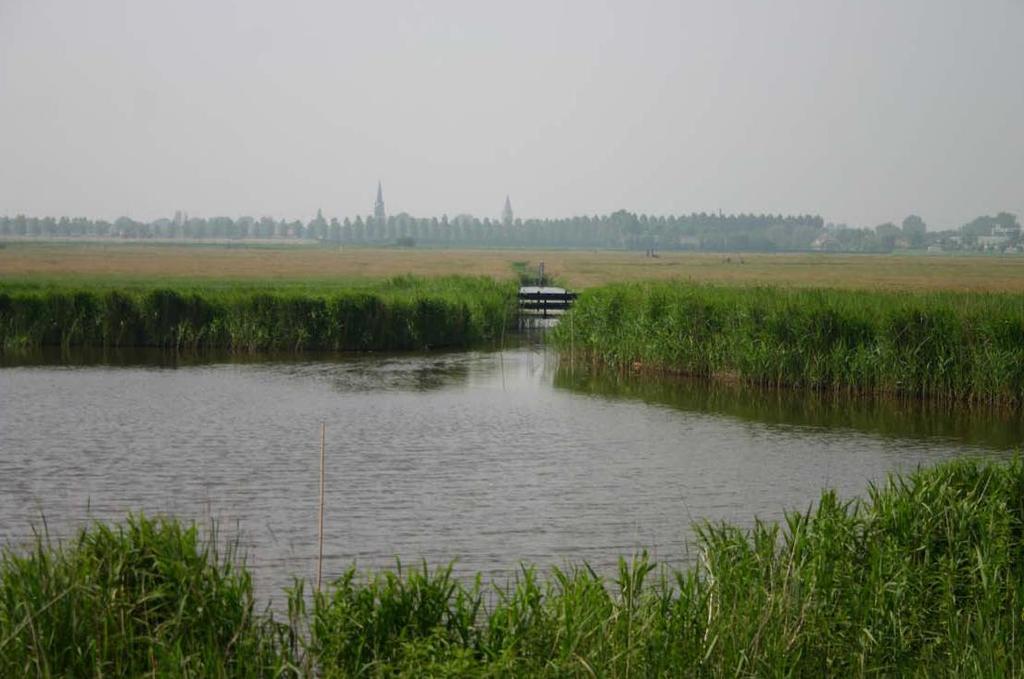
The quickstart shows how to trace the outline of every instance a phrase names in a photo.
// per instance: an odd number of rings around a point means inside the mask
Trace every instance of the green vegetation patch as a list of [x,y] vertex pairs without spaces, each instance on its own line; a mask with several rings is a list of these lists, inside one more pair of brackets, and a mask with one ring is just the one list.
[[607,579],[586,566],[554,570],[544,580],[526,566],[514,583],[489,590],[453,578],[450,567],[401,569],[363,576],[350,570],[310,600],[299,585],[289,591],[287,622],[254,610],[251,580],[245,569],[198,539],[196,531],[171,521],[132,517],[121,527],[94,526],[61,548],[40,539],[27,555],[6,548],[0,556],[0,673],[4,676],[537,676],[541,677],[756,676],[1017,676],[1024,668],[1024,465],[1017,459],[1007,464],[958,461],[890,480],[887,485],[870,488],[865,501],[844,502],[826,490],[815,508],[789,514],[781,525],[758,523],[751,530],[709,523],[698,527],[697,564],[685,572],[656,567],[644,554],[619,564],[618,573]]
[[24,556],[6,549],[0,558],[0,674],[7,677],[200,676],[269,676],[286,667],[291,629],[255,611],[251,576],[230,549],[221,558],[212,542],[201,541],[194,526],[186,528],[175,521],[138,516],[115,528],[97,524],[64,546],[54,546],[39,538],[34,550]]
[[159,347],[181,349],[223,348],[242,352],[313,349],[355,351],[423,349],[437,347],[459,347],[500,336],[513,322],[516,309],[515,286],[485,278],[455,277],[424,279],[405,276],[344,289],[286,288],[239,286],[202,287],[198,286],[125,288],[45,286],[15,286],[0,290],[0,349],[9,350],[41,346]]
[[576,358],[617,369],[677,373],[760,385],[808,388],[821,391],[923,397],[961,403],[1024,406],[1024,295],[991,293],[909,293],[773,288],[729,288],[677,283],[611,285],[585,291],[553,336],[562,350]]

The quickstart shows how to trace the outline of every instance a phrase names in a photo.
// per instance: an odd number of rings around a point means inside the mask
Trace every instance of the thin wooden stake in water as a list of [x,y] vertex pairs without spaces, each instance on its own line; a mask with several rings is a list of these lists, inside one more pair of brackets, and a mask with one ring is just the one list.
[[317,570],[316,588],[319,593],[321,588],[323,555],[324,532],[323,534],[324,510],[325,466],[325,422],[321,422],[320,473],[319,496],[319,527],[318,534],[319,550]]

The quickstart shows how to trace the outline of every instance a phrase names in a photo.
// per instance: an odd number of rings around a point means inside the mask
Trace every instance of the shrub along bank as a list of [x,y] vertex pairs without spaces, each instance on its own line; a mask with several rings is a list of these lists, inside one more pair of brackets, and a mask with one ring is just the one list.
[[402,277],[371,286],[327,292],[262,289],[174,288],[112,290],[56,288],[0,290],[0,348],[6,350],[51,345],[68,346],[157,347],[179,349],[223,348],[243,352],[270,350],[342,350],[349,351],[398,350],[467,346],[475,342],[496,338],[513,325],[516,308],[515,286],[485,278],[454,277],[435,279]]
[[988,293],[910,293],[720,287],[675,283],[613,285],[585,290],[553,336],[566,356],[617,369],[676,373],[769,386],[797,387],[825,391],[920,397],[976,404],[1024,406],[1024,295]]
[[27,554],[6,548],[0,557],[0,676],[635,676],[846,676],[867,674],[937,676],[1018,676],[1024,668],[1024,465],[961,461],[926,470],[871,488],[864,502],[844,502],[826,491],[815,509],[789,515],[781,525],[759,523],[749,532],[729,525],[704,525],[698,529],[699,561],[690,571],[657,570],[644,555],[620,565],[618,575],[607,580],[586,567],[554,571],[544,580],[528,567],[514,584],[487,593],[452,578],[450,568],[398,570],[365,577],[349,571],[309,602],[300,585],[290,592],[287,621],[255,610],[251,577],[230,555],[222,558],[191,529],[172,521],[133,517],[119,527],[94,526],[60,548],[40,540]]

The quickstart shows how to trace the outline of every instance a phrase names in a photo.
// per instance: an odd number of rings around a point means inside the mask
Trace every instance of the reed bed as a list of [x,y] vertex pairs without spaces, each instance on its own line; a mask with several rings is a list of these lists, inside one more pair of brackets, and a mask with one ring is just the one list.
[[32,551],[21,555],[7,548],[0,559],[0,675],[7,677],[204,676],[266,676],[287,669],[292,629],[255,610],[251,576],[231,549],[219,555],[215,539],[201,540],[195,526],[185,527],[173,520],[139,517],[115,527],[97,524],[66,545],[53,545],[41,535]]
[[515,321],[516,301],[514,284],[485,278],[453,277],[428,280],[406,276],[344,290],[200,287],[100,289],[57,286],[0,288],[0,351],[45,346],[157,347],[184,350],[217,348],[240,352],[296,350],[383,351],[465,346],[497,337]]
[[290,591],[287,621],[278,621],[270,611],[254,613],[251,581],[244,569],[198,540],[196,531],[171,521],[132,517],[121,527],[94,526],[67,545],[54,547],[41,538],[27,555],[6,549],[0,559],[0,673],[4,676],[313,676],[336,677],[444,676],[633,677],[668,676],[1017,676],[1024,668],[1024,465],[967,460],[894,477],[859,501],[843,501],[827,490],[812,509],[790,513],[781,524],[757,523],[752,530],[706,523],[698,527],[698,565],[683,572],[656,566],[643,554],[620,562],[618,574],[605,578],[585,566],[554,570],[544,579],[527,566],[512,583],[487,588],[453,579],[450,567],[402,569],[364,575],[349,570],[320,593],[307,597],[300,582]]
[[836,393],[853,393],[934,399],[962,404],[1019,407],[1024,405],[1024,295],[995,293],[913,293],[720,287],[677,283],[612,285],[585,291],[553,336],[563,351],[590,363],[622,370],[673,373],[773,387],[796,387]]

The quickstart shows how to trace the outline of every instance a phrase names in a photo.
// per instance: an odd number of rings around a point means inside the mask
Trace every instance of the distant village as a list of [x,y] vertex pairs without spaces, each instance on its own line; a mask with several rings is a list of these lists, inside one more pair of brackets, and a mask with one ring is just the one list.
[[924,250],[931,253],[965,251],[1005,253],[1024,253],[1024,244],[1021,225],[1016,215],[1002,212],[993,217],[987,216],[979,217],[957,229],[930,231],[919,217],[909,216],[900,227],[890,223],[879,225],[870,231],[865,229],[851,229],[843,225],[827,224],[820,234],[812,241],[811,249],[817,251],[842,251],[851,250],[858,240],[873,239],[884,251],[903,250]]
[[180,210],[171,217],[142,222],[123,216],[111,222],[80,217],[55,217],[0,216],[0,239],[64,238],[186,240],[274,240],[311,241],[325,244],[381,246],[567,248],[642,250],[650,254],[662,249],[727,252],[890,252],[894,251],[1024,253],[1020,222],[1016,215],[1006,212],[979,217],[955,229],[931,230],[920,216],[908,215],[899,225],[889,222],[869,229],[825,222],[819,215],[693,213],[686,215],[655,216],[620,210],[610,214],[556,219],[517,219],[509,196],[495,218],[479,218],[468,214],[423,218],[404,213],[388,214],[382,185],[378,183],[372,213],[343,219],[325,217],[319,209],[309,221],[276,219],[271,217],[197,217]]

